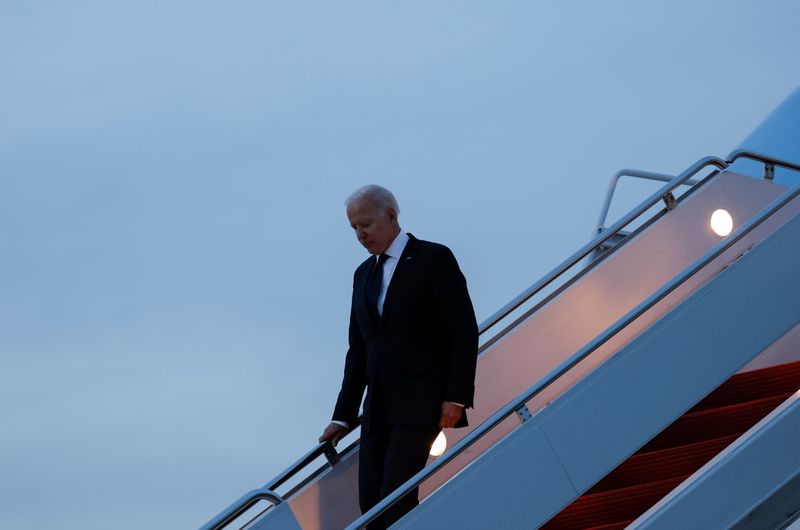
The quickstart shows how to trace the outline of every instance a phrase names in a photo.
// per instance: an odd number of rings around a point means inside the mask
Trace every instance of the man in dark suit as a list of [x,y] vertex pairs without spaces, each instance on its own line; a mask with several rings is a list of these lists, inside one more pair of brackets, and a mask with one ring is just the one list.
[[[366,387],[359,457],[359,498],[361,510],[365,512],[423,468],[432,444],[442,428],[467,426],[465,408],[472,407],[478,343],[478,330],[465,279],[451,251],[443,245],[420,240],[400,230],[397,201],[387,189],[372,185],[357,190],[346,202],[348,218],[358,240],[372,255],[355,270],[349,330],[349,348],[346,356],[343,381],[331,422],[319,439],[336,443],[357,420],[359,407]],[[386,528],[419,503],[414,489],[368,528]]]

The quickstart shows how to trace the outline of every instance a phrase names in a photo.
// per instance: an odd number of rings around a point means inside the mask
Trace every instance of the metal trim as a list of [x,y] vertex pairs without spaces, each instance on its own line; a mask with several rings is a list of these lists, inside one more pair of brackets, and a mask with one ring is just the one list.
[[523,405],[515,410],[515,411],[521,422],[524,423],[531,419],[533,416],[530,410],[527,405]]
[[283,500],[277,493],[265,488],[260,488],[249,492],[233,503],[210,521],[200,528],[200,530],[218,530],[225,527],[235,520],[260,500],[266,500],[270,502],[274,505],[280,504]]
[[[604,227],[617,186],[622,177],[630,177],[663,182],[670,182],[676,177],[672,175],[632,169],[622,169],[613,176],[610,180],[608,188],[598,220],[595,230],[596,235],[604,231]],[[695,186],[699,181],[689,179],[682,185]]]

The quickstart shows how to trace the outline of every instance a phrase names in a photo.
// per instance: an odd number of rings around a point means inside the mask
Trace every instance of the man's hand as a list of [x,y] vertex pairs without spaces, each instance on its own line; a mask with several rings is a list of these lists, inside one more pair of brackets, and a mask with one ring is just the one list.
[[456,424],[461,417],[464,408],[450,402],[443,402],[441,408],[442,411],[439,426],[442,429],[452,427]]
[[335,447],[340,439],[347,433],[347,429],[341,425],[333,422],[331,422],[325,429],[323,433],[319,438],[319,442],[323,442],[327,440],[331,440],[334,447]]

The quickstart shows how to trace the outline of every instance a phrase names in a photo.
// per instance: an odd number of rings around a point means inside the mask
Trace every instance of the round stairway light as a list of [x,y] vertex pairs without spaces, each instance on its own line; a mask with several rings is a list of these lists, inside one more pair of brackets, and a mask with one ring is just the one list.
[[435,457],[441,456],[444,452],[447,446],[447,441],[446,437],[444,433],[440,431],[431,448],[430,452],[430,456]]
[[733,226],[733,221],[729,212],[723,209],[717,209],[712,214],[710,224],[713,231],[720,237],[726,237],[731,233]]

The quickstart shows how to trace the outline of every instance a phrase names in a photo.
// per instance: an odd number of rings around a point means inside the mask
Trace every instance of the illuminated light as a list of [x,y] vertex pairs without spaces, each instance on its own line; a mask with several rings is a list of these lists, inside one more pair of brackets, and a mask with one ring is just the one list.
[[446,449],[447,445],[447,440],[444,432],[440,431],[431,448],[430,452],[430,456],[434,457],[438,457],[442,455]]
[[731,233],[733,226],[733,221],[729,212],[723,209],[717,209],[711,214],[710,225],[713,231],[720,237],[726,237]]

